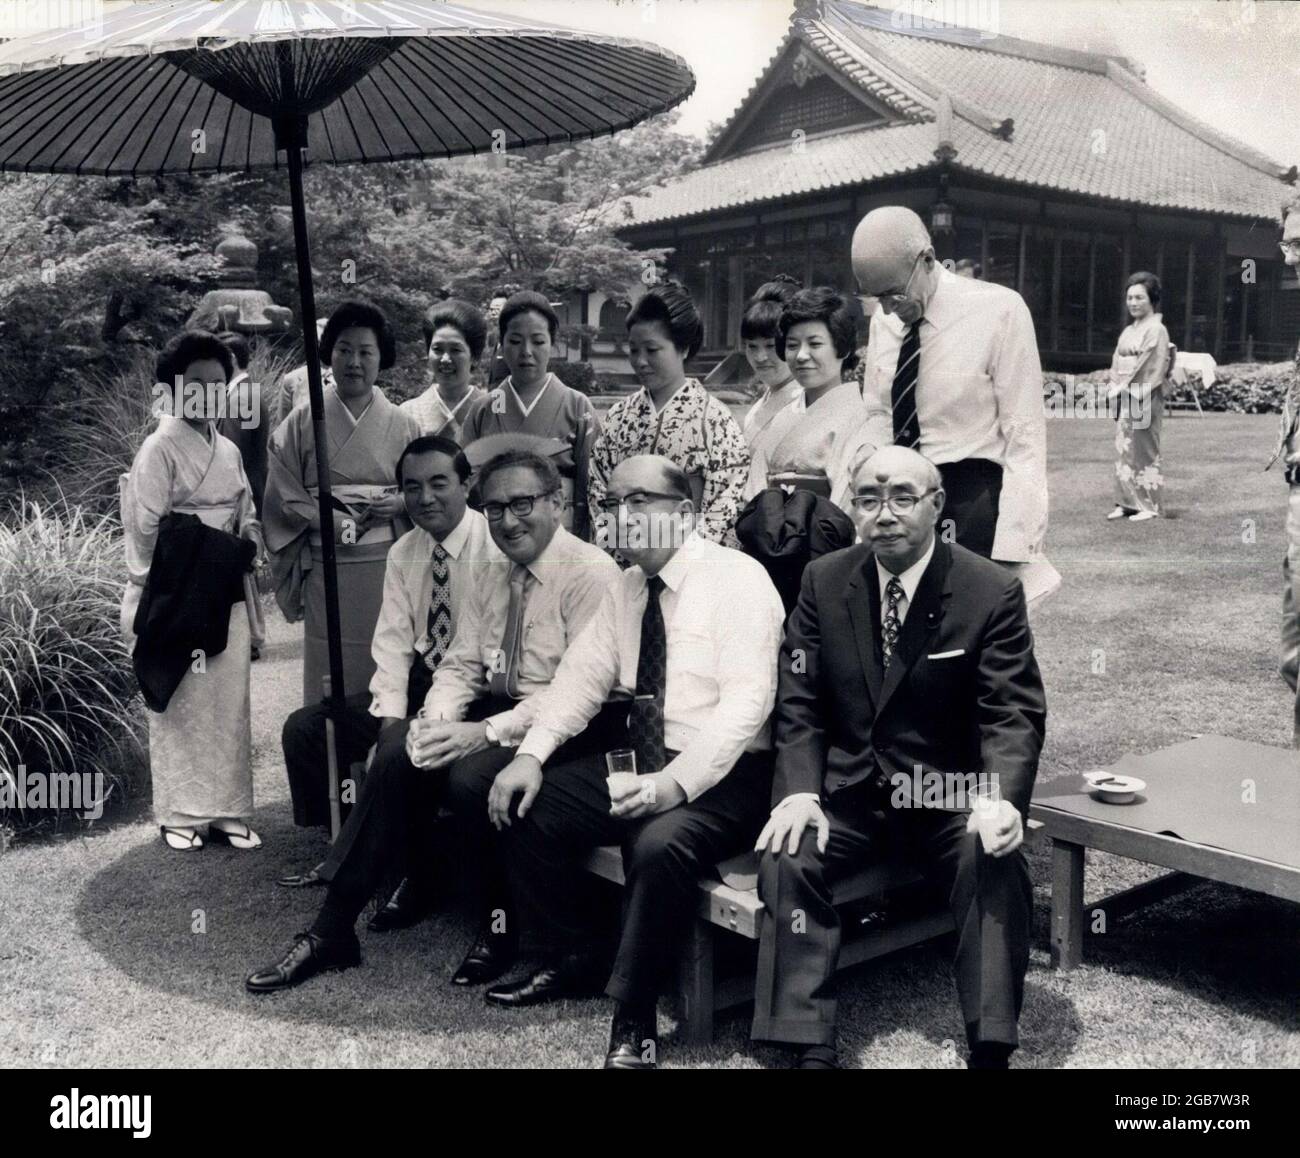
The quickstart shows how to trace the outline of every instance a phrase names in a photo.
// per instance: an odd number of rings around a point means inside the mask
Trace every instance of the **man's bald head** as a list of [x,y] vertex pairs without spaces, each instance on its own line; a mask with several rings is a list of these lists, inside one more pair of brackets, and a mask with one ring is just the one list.
[[693,499],[688,477],[673,461],[661,455],[644,454],[630,457],[621,461],[611,474],[608,490],[616,494],[625,494],[637,490],[655,491],[673,495],[688,501]]
[[874,485],[883,486],[909,481],[915,483],[919,491],[942,488],[942,477],[938,468],[927,457],[912,449],[897,445],[887,445],[873,451],[858,461],[853,470],[852,483],[854,493],[858,493],[863,487]]
[[875,296],[888,291],[901,289],[912,268],[918,254],[931,245],[931,238],[921,218],[910,209],[900,206],[884,206],[871,211],[859,223],[852,238],[851,257],[854,274],[862,292]]

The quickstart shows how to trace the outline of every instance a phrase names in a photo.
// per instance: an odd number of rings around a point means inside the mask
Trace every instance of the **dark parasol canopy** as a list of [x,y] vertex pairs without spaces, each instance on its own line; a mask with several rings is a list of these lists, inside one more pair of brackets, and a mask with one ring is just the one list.
[[[81,27],[39,33],[0,44],[0,171],[132,176],[288,168],[323,527],[330,527],[330,485],[312,280],[302,185],[303,164],[383,162],[507,150],[611,134],[679,104],[694,91],[694,76],[683,60],[659,46],[533,22],[430,0],[164,0],[128,7]],[[334,543],[326,533],[323,544],[332,705],[337,717],[344,693]]]

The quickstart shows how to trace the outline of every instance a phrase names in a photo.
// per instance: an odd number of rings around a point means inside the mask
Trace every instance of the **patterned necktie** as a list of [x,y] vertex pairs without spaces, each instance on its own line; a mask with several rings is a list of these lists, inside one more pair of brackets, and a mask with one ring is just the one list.
[[882,638],[883,668],[887,671],[897,642],[900,630],[900,621],[898,613],[899,604],[904,594],[903,588],[898,578],[895,576],[890,578],[886,588],[887,605],[882,624]]
[[647,601],[642,621],[635,699],[628,720],[629,739],[636,753],[638,773],[658,772],[665,766],[664,703],[666,680],[666,631],[659,599],[665,584],[658,575],[647,579]]
[[893,380],[891,397],[895,443],[911,448],[919,447],[921,436],[916,401],[916,388],[919,374],[920,332],[921,318],[909,327],[900,349],[896,370]]
[[452,626],[449,555],[441,543],[434,543],[431,562],[432,591],[427,618],[427,632],[429,645],[424,655],[424,662],[431,671],[436,670],[449,648],[452,637]]
[[523,629],[523,618],[526,601],[527,569],[515,563],[511,568],[509,584],[510,592],[505,634],[502,649],[505,666],[504,671],[494,669],[489,680],[491,695],[502,698],[519,699],[518,676]]

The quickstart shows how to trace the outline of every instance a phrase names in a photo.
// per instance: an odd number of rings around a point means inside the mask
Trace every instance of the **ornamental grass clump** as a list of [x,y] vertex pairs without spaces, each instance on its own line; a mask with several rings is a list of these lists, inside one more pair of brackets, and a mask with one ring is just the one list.
[[87,824],[136,793],[147,778],[144,717],[127,645],[119,628],[119,607],[125,575],[121,529],[114,518],[92,514],[63,500],[45,504],[22,498],[8,517],[0,520],[0,831]]

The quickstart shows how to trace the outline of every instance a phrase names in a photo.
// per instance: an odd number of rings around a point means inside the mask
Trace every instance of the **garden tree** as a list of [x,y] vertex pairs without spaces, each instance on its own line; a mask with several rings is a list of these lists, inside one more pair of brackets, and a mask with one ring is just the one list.
[[[237,225],[259,247],[258,285],[296,313],[287,340],[299,339],[297,279],[285,172],[260,172],[128,179],[0,175],[0,476],[30,474],[33,431],[46,443],[57,438],[58,420],[88,377],[119,374],[137,358],[140,346],[155,347],[182,325],[204,292],[214,286],[220,262],[211,254],[226,225]],[[634,251],[613,234],[625,217],[620,205],[638,190],[694,166],[706,143],[677,133],[674,111],[607,139],[487,158],[356,166],[307,166],[305,192],[319,312],[326,313],[343,297],[363,293],[389,311],[402,338],[418,335],[420,314],[446,291],[481,300],[502,280],[558,294],[577,288],[619,291],[642,275],[643,260],[664,255]],[[387,382],[403,395],[420,382],[423,364],[406,346]]]

